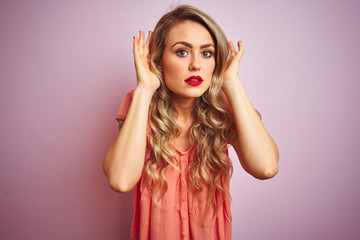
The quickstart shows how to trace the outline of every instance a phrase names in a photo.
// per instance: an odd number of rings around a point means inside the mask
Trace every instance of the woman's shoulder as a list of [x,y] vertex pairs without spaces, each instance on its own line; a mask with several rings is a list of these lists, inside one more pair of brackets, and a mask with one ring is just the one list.
[[124,97],[120,105],[120,107],[117,114],[116,118],[119,122],[119,119],[125,119],[128,112],[133,98],[134,90],[132,90],[128,92],[127,93]]

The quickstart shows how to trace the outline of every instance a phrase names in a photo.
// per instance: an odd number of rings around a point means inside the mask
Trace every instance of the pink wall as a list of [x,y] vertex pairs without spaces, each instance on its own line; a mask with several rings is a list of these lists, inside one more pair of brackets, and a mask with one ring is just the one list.
[[[91,0],[45,1],[9,1],[0,2],[0,101],[1,123],[0,158],[0,239],[50,239],[54,240],[73,239],[127,239],[132,215],[132,194],[118,194],[110,190],[101,168],[104,155],[117,133],[115,115],[124,94],[135,86],[131,40],[138,30],[152,29],[157,20],[174,2],[155,0],[140,4],[136,0],[128,2]],[[277,142],[281,153],[280,172],[276,178],[266,181],[259,181],[246,174],[234,158],[235,171],[232,181],[233,239],[275,239],[279,240],[316,239],[357,239],[360,234],[360,189],[358,177],[360,166],[359,90],[360,44],[360,4],[355,1],[218,1],[200,0],[195,5],[213,16],[232,40],[243,39],[245,52],[241,65],[240,76],[254,105],[261,111],[264,123]]]

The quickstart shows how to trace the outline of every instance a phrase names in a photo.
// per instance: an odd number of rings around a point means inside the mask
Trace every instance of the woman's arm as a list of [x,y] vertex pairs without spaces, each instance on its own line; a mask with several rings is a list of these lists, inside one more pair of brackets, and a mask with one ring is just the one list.
[[134,58],[137,77],[137,87],[134,92],[132,101],[125,121],[120,131],[116,140],[111,146],[106,154],[103,166],[105,174],[108,178],[110,187],[118,192],[127,192],[133,189],[139,180],[141,176],[144,164],[146,145],[146,131],[149,107],[153,94],[160,85],[159,79],[150,71],[148,59],[148,50],[149,40],[151,36],[151,31],[145,44],[144,43],[144,33],[140,32],[139,40],[134,36]]
[[130,108],[125,121],[121,129],[120,130],[116,140],[111,146],[106,154],[103,167],[104,167],[104,171],[109,180],[109,184],[114,191],[124,192],[128,192],[135,186],[139,179],[140,179],[144,163],[146,144],[146,130],[148,115],[148,110],[152,95],[151,92],[144,91],[143,89],[135,89]]
[[237,53],[232,43],[229,43],[230,53],[229,64],[223,76],[223,89],[232,109],[237,131],[237,136],[232,144],[239,158],[241,164],[247,172],[256,178],[261,179],[266,179],[275,176],[278,171],[278,165],[279,153],[276,144],[265,128],[263,124],[248,98],[245,92],[243,85],[238,78],[238,69],[241,58],[243,54],[243,47],[241,41],[238,42],[239,50]]

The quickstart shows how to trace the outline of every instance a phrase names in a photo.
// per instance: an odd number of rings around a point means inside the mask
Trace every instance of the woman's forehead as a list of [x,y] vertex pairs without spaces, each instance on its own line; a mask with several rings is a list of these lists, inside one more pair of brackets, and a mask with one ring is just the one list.
[[166,40],[166,44],[167,46],[171,46],[175,43],[179,41],[187,42],[194,46],[200,46],[206,44],[214,44],[214,42],[210,33],[202,24],[189,20],[185,20],[175,24],[171,27]]

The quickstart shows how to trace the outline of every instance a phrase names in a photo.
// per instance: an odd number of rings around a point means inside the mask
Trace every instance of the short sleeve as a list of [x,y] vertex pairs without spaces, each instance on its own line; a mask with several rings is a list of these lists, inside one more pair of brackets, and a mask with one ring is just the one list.
[[134,90],[133,90],[129,92],[128,92],[123,99],[120,106],[118,113],[116,117],[116,119],[119,123],[119,120],[125,120],[126,117],[130,107],[132,101],[133,95]]

